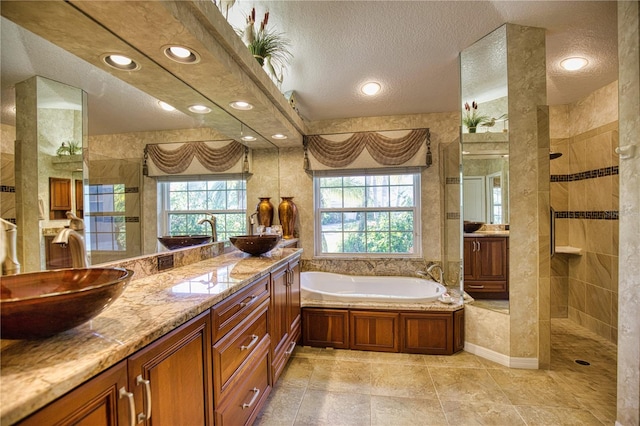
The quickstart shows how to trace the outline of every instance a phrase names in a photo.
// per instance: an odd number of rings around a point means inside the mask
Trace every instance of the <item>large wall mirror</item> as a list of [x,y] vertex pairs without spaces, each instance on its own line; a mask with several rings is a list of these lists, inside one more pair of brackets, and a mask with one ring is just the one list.
[[[217,107],[209,117],[176,110],[168,111],[162,109],[158,98],[89,63],[2,16],[2,213],[2,218],[17,222],[16,195],[16,181],[61,177],[70,181],[71,211],[83,218],[93,232],[104,231],[105,236],[90,255],[92,265],[163,250],[157,241],[161,228],[158,224],[158,181],[143,175],[143,149],[146,144],[226,139],[234,139],[251,147],[251,171],[243,176],[246,181],[246,211],[250,214],[255,208],[259,197],[270,197],[277,206],[279,190],[278,148],[227,112]],[[81,146],[84,156],[77,152],[69,156],[55,153],[67,139],[56,137],[49,149],[55,162],[65,162],[63,176],[54,176],[44,169],[18,169],[19,178],[15,174],[16,116],[23,112],[15,106],[17,84],[36,76],[86,93],[86,108],[87,124]],[[65,217],[50,216],[51,194],[49,188],[40,192],[46,218],[26,223],[21,228],[32,230],[24,236],[30,240],[21,242],[35,261],[25,261],[24,249],[22,254],[23,272],[46,268],[46,235],[70,223]],[[166,87],[156,87],[158,93],[165,91],[175,97],[189,97],[212,105],[197,89],[177,80]],[[141,87],[148,87],[153,76],[146,77],[140,74]],[[241,136],[252,135],[257,139],[244,143]],[[62,101],[56,111],[62,115],[66,107]],[[64,26],[64,16],[58,16],[55,21]],[[123,220],[113,223],[114,211]],[[56,37],[65,38],[59,27]],[[84,25],[96,25],[88,18]],[[37,199],[31,208],[38,208]],[[93,46],[98,52],[103,46]]]
[[[462,121],[460,143],[461,161],[461,186],[462,208],[461,216],[464,231],[461,246],[463,257],[464,288],[473,298],[506,301],[497,305],[508,310],[508,241],[509,207],[509,137],[507,55],[507,37],[506,26],[502,26],[460,53]],[[473,231],[474,223],[482,227]],[[488,278],[487,270],[496,275]]]

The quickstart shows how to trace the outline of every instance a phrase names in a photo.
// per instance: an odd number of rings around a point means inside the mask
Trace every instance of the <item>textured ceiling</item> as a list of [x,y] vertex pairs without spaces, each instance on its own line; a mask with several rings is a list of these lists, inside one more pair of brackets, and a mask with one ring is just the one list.
[[[311,121],[336,118],[453,111],[458,109],[459,83],[458,53],[505,23],[547,28],[548,104],[562,104],[572,102],[617,79],[617,11],[615,1],[360,1],[238,1],[231,9],[229,21],[235,26],[242,26],[244,17],[254,4],[260,19],[266,10],[270,11],[269,22],[291,39],[293,58],[281,90],[296,90],[302,116]],[[572,55],[580,55],[589,58],[590,66],[582,72],[570,74],[558,68],[560,59]],[[366,98],[359,93],[360,84],[374,79],[382,83],[383,91],[375,98]]]
[[[548,103],[552,105],[572,102],[617,79],[617,26],[615,1],[536,1],[283,1],[253,2],[238,0],[230,13],[230,23],[238,27],[242,26],[245,14],[255,5],[260,19],[266,10],[270,10],[270,22],[292,41],[293,59],[284,80],[282,91],[295,90],[301,115],[309,121],[354,117],[455,111],[459,109],[458,53],[506,22],[545,28],[547,32],[547,61]],[[32,39],[27,32],[2,20],[2,84],[3,122],[10,122],[11,85],[35,74],[84,88],[89,93],[90,129],[91,134],[194,127],[199,124],[188,116],[178,112],[159,116],[155,99],[82,61],[68,58],[61,60],[51,53],[55,47],[42,40]],[[574,55],[586,56],[591,64],[584,70],[574,74],[559,69],[559,59]],[[384,88],[376,98],[367,98],[359,93],[359,85],[370,80],[380,81]]]

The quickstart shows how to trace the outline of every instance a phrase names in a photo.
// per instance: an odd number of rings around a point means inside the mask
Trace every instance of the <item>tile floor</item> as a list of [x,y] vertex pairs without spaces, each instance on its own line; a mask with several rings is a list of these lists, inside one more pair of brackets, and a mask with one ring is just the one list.
[[[392,354],[302,347],[297,349],[255,424],[260,425],[387,425],[392,426],[413,425],[611,425],[615,423],[616,401],[616,346],[566,319],[554,320],[552,324],[552,365],[550,370],[530,370],[510,369],[465,352],[452,356],[429,356],[405,354]],[[575,363],[576,358],[587,361],[592,365],[585,366]]]

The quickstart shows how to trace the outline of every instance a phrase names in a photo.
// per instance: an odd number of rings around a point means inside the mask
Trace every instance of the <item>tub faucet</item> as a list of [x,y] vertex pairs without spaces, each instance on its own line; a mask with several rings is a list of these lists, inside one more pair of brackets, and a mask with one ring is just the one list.
[[203,218],[196,223],[200,224],[209,223],[211,227],[212,241],[213,242],[217,241],[216,219],[216,218],[212,213],[208,214],[212,217],[208,218]]
[[14,275],[20,273],[20,264],[17,259],[16,240],[17,242],[17,226],[14,224],[4,219],[0,218],[0,244],[2,249],[0,251],[0,275]]
[[70,212],[65,213],[70,220],[70,226],[62,229],[56,236],[52,242],[55,244],[59,244],[64,247],[69,246],[73,268],[85,268],[89,265],[83,236],[84,232],[84,221]]
[[[444,280],[444,274],[443,269],[441,265],[436,263],[431,263],[427,268],[426,272],[428,275],[439,283],[443,285],[445,285]],[[433,272],[436,268],[438,271],[438,277],[433,276]]]

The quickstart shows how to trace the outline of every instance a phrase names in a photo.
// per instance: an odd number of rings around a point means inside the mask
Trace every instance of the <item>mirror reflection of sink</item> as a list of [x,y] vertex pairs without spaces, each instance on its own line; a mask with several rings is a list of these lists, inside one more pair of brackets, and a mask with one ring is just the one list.
[[280,235],[242,235],[240,236],[234,236],[229,238],[230,242],[238,249],[241,251],[255,256],[266,253],[276,247],[280,239]]
[[3,339],[32,339],[48,337],[80,325],[96,316],[120,296],[133,275],[133,271],[122,268],[78,268],[28,273],[2,277],[0,285],[1,292],[0,307],[0,332]]
[[174,235],[172,236],[168,236],[158,237],[158,239],[163,246],[170,250],[193,246],[207,243],[211,242],[212,237],[205,235]]

